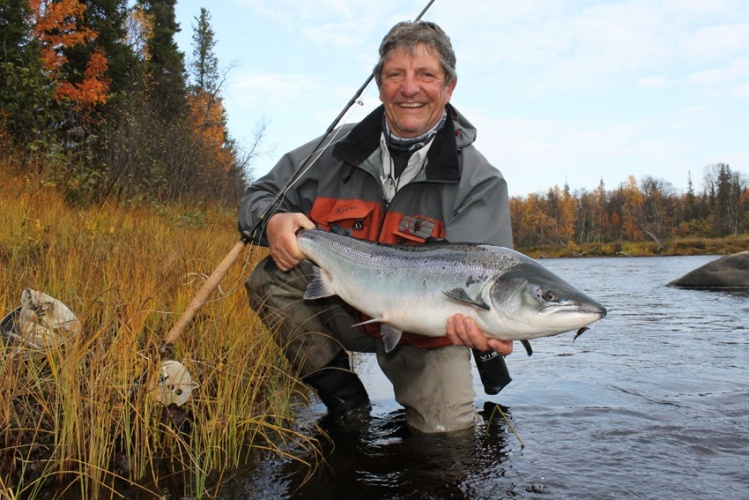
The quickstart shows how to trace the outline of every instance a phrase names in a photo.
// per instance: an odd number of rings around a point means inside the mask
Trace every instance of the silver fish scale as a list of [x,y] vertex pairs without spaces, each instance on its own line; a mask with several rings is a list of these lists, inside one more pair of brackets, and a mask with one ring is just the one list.
[[[606,315],[605,308],[569,285],[526,256],[507,248],[475,244],[439,244],[415,246],[384,245],[315,230],[298,233],[297,239],[301,252],[319,267],[305,294],[305,299],[313,299],[336,295],[363,313],[389,327],[384,331],[386,352],[396,344],[402,331],[431,336],[445,336],[445,322],[457,312],[471,317],[487,336],[507,340],[521,340],[553,335],[586,326]],[[494,293],[494,285],[505,273],[516,272],[511,294]],[[539,288],[543,287],[553,287],[558,300],[549,301],[539,300]]]
[[321,231],[312,230],[303,232],[298,240],[303,252],[313,260],[327,261],[333,258],[343,267],[370,268],[376,275],[410,275],[439,270],[441,275],[454,281],[455,277],[472,278],[473,283],[484,281],[521,262],[526,262],[528,258],[510,249],[485,245],[439,243],[415,246],[400,246],[380,244]]

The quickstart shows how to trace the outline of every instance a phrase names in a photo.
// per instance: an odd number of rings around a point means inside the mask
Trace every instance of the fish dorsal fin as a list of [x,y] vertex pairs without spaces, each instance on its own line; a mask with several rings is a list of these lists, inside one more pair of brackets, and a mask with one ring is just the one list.
[[387,324],[383,324],[380,328],[380,332],[382,335],[382,339],[384,344],[385,352],[388,353],[396,347],[400,340],[403,332]]
[[304,299],[317,299],[336,295],[330,286],[329,282],[322,273],[320,268],[316,266],[313,267],[314,276],[307,288],[304,295]]
[[490,310],[490,306],[485,303],[481,298],[475,299],[471,298],[463,288],[458,287],[442,292],[447,296],[451,298],[460,302],[466,303],[486,310]]

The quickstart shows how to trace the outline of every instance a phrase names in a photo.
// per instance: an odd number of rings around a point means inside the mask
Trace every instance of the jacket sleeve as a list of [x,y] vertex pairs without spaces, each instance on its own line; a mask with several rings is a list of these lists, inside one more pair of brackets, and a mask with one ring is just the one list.
[[482,243],[512,248],[513,245],[508,190],[506,181],[500,172],[494,167],[472,146],[462,150],[463,164],[459,190],[452,217],[446,228],[446,239],[453,242]]
[[[265,237],[265,225],[272,214],[287,212],[299,212],[306,213],[309,209],[306,205],[305,200],[314,199],[314,193],[317,183],[313,172],[320,169],[311,168],[295,182],[277,202],[275,207],[269,208],[277,197],[285,188],[300,168],[306,168],[304,160],[309,156],[320,139],[316,139],[284,155],[274,167],[265,175],[255,181],[245,189],[240,203],[238,219],[238,228],[240,232],[247,234],[254,230],[254,234],[250,235],[254,243],[267,246],[267,241]],[[316,160],[313,156],[310,161]]]

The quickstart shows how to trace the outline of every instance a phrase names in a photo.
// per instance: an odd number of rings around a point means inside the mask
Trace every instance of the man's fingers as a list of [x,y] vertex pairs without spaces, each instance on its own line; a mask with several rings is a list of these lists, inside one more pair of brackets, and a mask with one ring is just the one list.
[[460,314],[456,314],[447,319],[446,325],[446,331],[447,337],[451,340],[454,345],[462,345],[484,351],[491,349],[502,355],[509,355],[513,349],[513,342],[491,338],[487,338],[485,333],[481,330],[472,318],[467,318]]
[[488,342],[490,348],[496,352],[501,355],[506,356],[512,353],[513,349],[513,341],[508,341],[496,339],[489,339]]

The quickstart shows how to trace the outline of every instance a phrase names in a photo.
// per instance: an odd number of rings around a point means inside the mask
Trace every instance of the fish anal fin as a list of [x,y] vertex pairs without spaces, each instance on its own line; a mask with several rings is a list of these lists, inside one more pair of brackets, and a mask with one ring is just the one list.
[[466,303],[486,310],[490,310],[490,306],[483,302],[480,298],[478,299],[471,298],[463,288],[456,287],[450,290],[443,291],[444,294],[449,297],[460,302]]
[[392,351],[396,347],[400,340],[403,332],[384,323],[380,328],[380,332],[382,335],[382,339],[384,344],[385,352],[388,353]]
[[388,353],[394,349],[399,342],[403,334],[402,330],[397,329],[387,324],[383,323],[384,319],[382,318],[375,318],[369,320],[354,324],[353,327],[358,327],[364,325],[376,323],[382,323],[380,327],[380,332],[385,348],[385,352]]
[[328,281],[321,271],[319,267],[315,266],[313,268],[314,276],[312,280],[309,284],[304,294],[304,299],[312,300],[332,296],[337,294],[332,289]]

